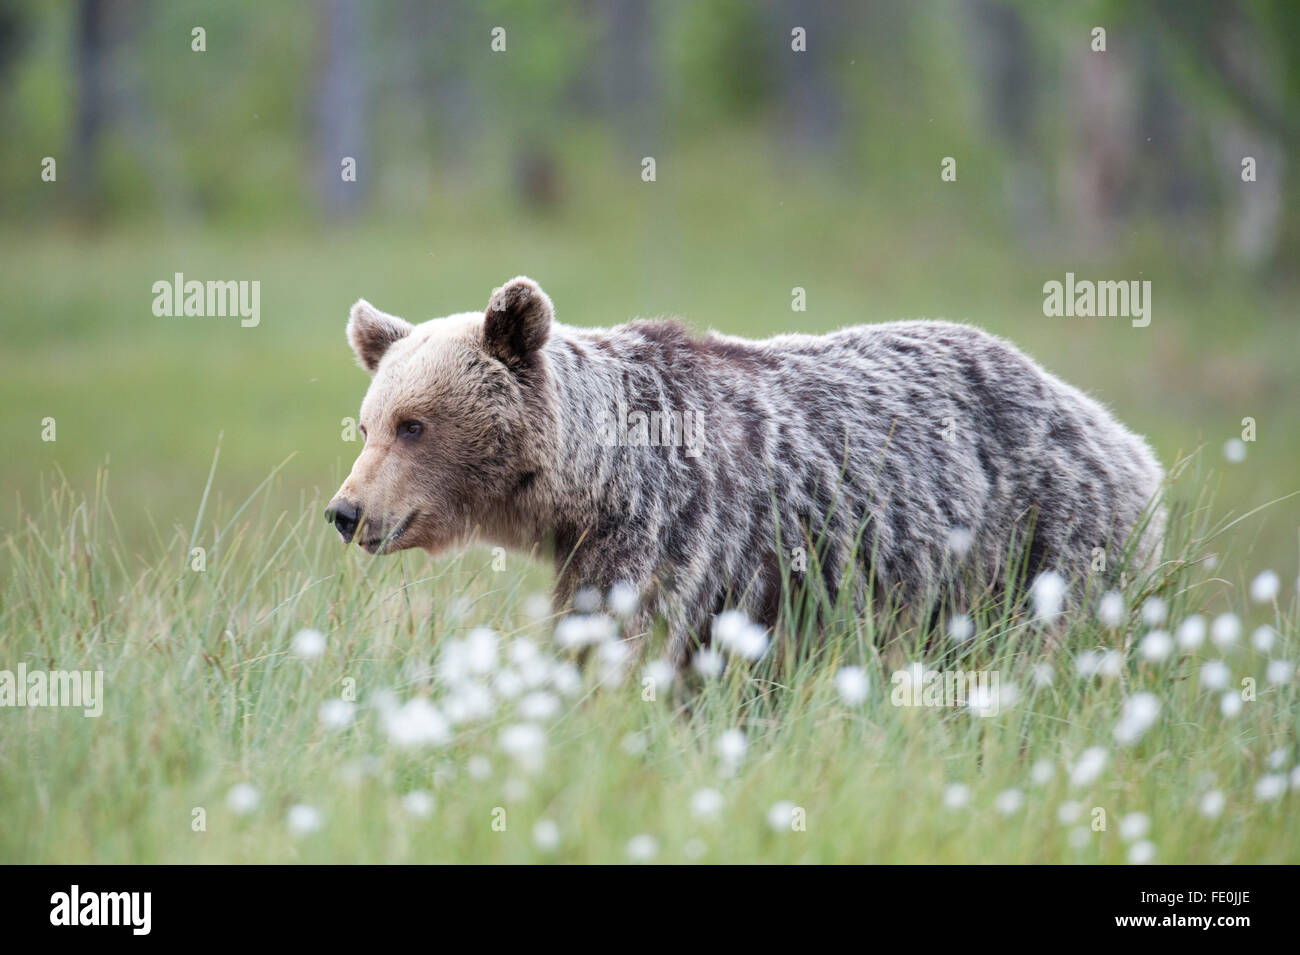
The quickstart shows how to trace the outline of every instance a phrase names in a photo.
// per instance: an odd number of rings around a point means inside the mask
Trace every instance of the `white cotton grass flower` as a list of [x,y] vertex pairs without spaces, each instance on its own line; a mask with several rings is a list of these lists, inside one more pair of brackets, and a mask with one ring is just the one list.
[[1147,814],[1139,812],[1132,812],[1122,817],[1119,826],[1119,833],[1124,842],[1133,842],[1143,839],[1149,833],[1151,820]]
[[1023,793],[1018,789],[1010,788],[998,794],[994,801],[994,807],[1000,814],[1008,816],[1014,814],[1020,810],[1024,803]]
[[1174,640],[1166,630],[1151,630],[1139,643],[1138,650],[1140,655],[1149,662],[1156,663],[1162,662],[1168,658],[1172,652],[1174,645]]
[[750,660],[759,659],[767,649],[768,640],[765,628],[751,621],[743,612],[736,610],[729,610],[715,616],[712,628],[712,635],[720,649],[735,656]]
[[637,589],[633,584],[626,582],[620,582],[611,587],[607,597],[607,605],[611,613],[622,619],[630,618],[640,608],[640,598]]
[[558,697],[548,692],[542,691],[536,691],[529,694],[520,700],[517,709],[518,715],[523,719],[536,722],[547,722],[558,716],[562,705]]
[[1239,618],[1231,612],[1218,615],[1211,624],[1210,633],[1212,642],[1221,649],[1227,647],[1236,642],[1240,635],[1241,625]]
[[1222,454],[1226,461],[1233,464],[1237,464],[1242,462],[1246,459],[1247,450],[1245,442],[1240,439],[1235,437],[1226,441],[1222,449]]
[[298,837],[309,835],[319,830],[323,824],[323,814],[315,807],[305,804],[297,804],[289,808],[287,815],[287,825],[291,835]]
[[948,625],[948,634],[956,643],[966,643],[975,635],[975,625],[969,616],[965,614],[957,614],[950,618]]
[[1198,614],[1193,614],[1184,619],[1179,625],[1176,631],[1175,637],[1180,649],[1188,651],[1193,651],[1199,648],[1204,642],[1207,630],[1205,618]]
[[246,781],[233,785],[227,794],[226,803],[229,809],[237,815],[245,815],[256,810],[260,803],[260,793],[254,786]]
[[580,614],[596,614],[601,608],[601,596],[600,591],[590,586],[579,589],[575,594],[572,601],[574,610]]
[[521,769],[527,772],[535,772],[541,769],[544,763],[546,743],[546,733],[541,727],[531,723],[517,723],[504,727],[499,736],[498,742],[501,749],[516,762]]
[[716,817],[722,810],[724,805],[724,798],[718,790],[711,788],[702,788],[693,793],[690,802],[691,812],[696,818],[709,819]]
[[[490,691],[479,683],[467,681],[456,685],[441,701],[442,711],[451,726],[462,725],[486,719],[494,714],[497,705]],[[508,686],[510,682],[510,676],[506,675],[505,681],[496,681],[495,685],[500,693],[503,682]]]
[[318,630],[309,628],[298,631],[293,637],[290,644],[290,649],[293,655],[302,660],[315,660],[322,656],[326,648],[326,639],[324,634]]
[[582,689],[583,683],[581,671],[575,664],[569,661],[559,661],[553,665],[550,674],[550,681],[553,688],[563,696],[573,696]]
[[1080,801],[1069,800],[1059,805],[1057,811],[1057,818],[1061,825],[1070,825],[1077,821],[1080,817],[1084,807]]
[[1220,705],[1221,712],[1224,717],[1231,718],[1240,714],[1244,706],[1244,702],[1239,693],[1232,691],[1228,691],[1221,696]]
[[524,600],[522,607],[524,617],[533,623],[540,623],[552,616],[553,608],[551,598],[542,593],[533,593]]
[[847,706],[854,707],[861,705],[868,697],[870,685],[866,672],[861,666],[847,666],[840,669],[834,677],[834,684],[840,697]]
[[473,779],[480,781],[484,781],[490,777],[492,772],[492,766],[491,762],[487,757],[480,754],[472,755],[467,761],[466,766],[467,774]]
[[667,659],[659,658],[648,663],[642,670],[642,682],[644,686],[647,682],[654,690],[656,700],[660,689],[668,690],[672,687],[676,676],[676,669]]
[[630,839],[626,845],[625,851],[629,861],[641,863],[652,861],[657,855],[659,850],[658,840],[653,836],[648,834],[640,834]]
[[602,614],[571,614],[564,617],[557,623],[555,630],[555,638],[557,645],[566,650],[575,650],[600,644],[612,640],[617,632],[612,619]]
[[1198,810],[1203,817],[1214,819],[1221,815],[1226,803],[1226,798],[1223,792],[1219,790],[1211,790],[1203,795],[1199,801]]
[[1275,685],[1282,685],[1291,681],[1295,671],[1295,665],[1292,661],[1283,659],[1274,659],[1269,661],[1266,668],[1266,678],[1269,683]]
[[1002,709],[1012,707],[1019,700],[1019,690],[1014,684],[998,682],[997,684],[989,687],[977,686],[970,690],[967,701],[967,705],[970,711],[979,717],[990,717],[998,715]]
[[1097,779],[1104,769],[1109,759],[1109,752],[1103,747],[1095,746],[1087,749],[1082,753],[1070,771],[1070,783],[1074,786],[1088,786]]
[[1035,762],[1032,766],[1030,772],[1030,778],[1032,783],[1037,786],[1041,786],[1045,785],[1051,781],[1055,775],[1056,768],[1053,762],[1047,759],[1043,759]]
[[496,631],[487,627],[476,627],[464,637],[466,667],[471,674],[478,676],[484,676],[494,671],[498,665],[500,637]]
[[1158,627],[1164,623],[1167,618],[1167,606],[1164,600],[1156,596],[1152,596],[1143,603],[1142,610],[1142,618],[1147,627]]
[[1040,621],[1050,621],[1061,613],[1067,589],[1065,578],[1055,571],[1045,571],[1036,577],[1031,586],[1031,596],[1034,606],[1035,617]]
[[1054,682],[1054,672],[1051,664],[1044,662],[1037,662],[1031,668],[1031,679],[1033,684],[1036,688],[1043,689],[1051,687]]
[[969,552],[974,540],[974,535],[968,528],[960,526],[950,528],[946,536],[948,550],[955,556],[959,558],[963,557]]
[[1128,858],[1129,863],[1135,865],[1146,865],[1152,863],[1156,856],[1156,848],[1154,844],[1146,839],[1133,844],[1129,849]]
[[623,736],[620,742],[620,747],[624,753],[630,756],[638,756],[642,754],[647,750],[649,743],[646,733],[634,731],[628,733]]
[[731,729],[722,733],[718,738],[715,745],[716,750],[725,772],[734,772],[744,760],[748,749],[748,742],[744,732],[739,729]]
[[1125,701],[1120,718],[1113,731],[1114,738],[1122,745],[1134,745],[1153,726],[1159,715],[1161,708],[1160,700],[1151,692],[1141,692],[1133,695]]
[[1200,670],[1200,684],[1207,689],[1214,691],[1218,691],[1226,688],[1231,678],[1231,674],[1227,665],[1223,661],[1213,660],[1203,664]]
[[1280,586],[1279,576],[1273,570],[1266,570],[1255,576],[1250,585],[1250,596],[1253,601],[1260,604],[1270,604],[1276,600]]
[[1288,750],[1283,747],[1279,747],[1271,752],[1268,757],[1268,765],[1270,769],[1276,770],[1280,770],[1286,765],[1288,757]]
[[721,654],[710,648],[702,648],[696,652],[692,658],[692,668],[701,676],[707,678],[715,678],[721,674],[724,662]]
[[950,810],[958,810],[967,806],[971,798],[971,789],[964,783],[952,783],[945,787],[943,795],[943,805]]
[[1300,790],[1300,765],[1293,767],[1290,774],[1290,787],[1294,790]]
[[628,645],[621,641],[611,640],[600,644],[598,650],[599,672],[601,684],[607,687],[616,686],[622,682],[627,674],[628,667],[632,660]]
[[401,802],[403,810],[410,816],[421,819],[429,818],[434,811],[435,803],[433,796],[425,790],[413,790],[403,796]]
[[1123,624],[1126,614],[1124,601],[1122,595],[1118,592],[1113,590],[1104,594],[1098,603],[1097,612],[1097,619],[1106,627],[1113,630],[1118,628]]
[[402,748],[413,748],[446,744],[451,736],[451,726],[447,719],[426,697],[414,697],[401,706],[389,710],[383,714],[385,729],[391,742]]
[[768,811],[766,819],[770,828],[777,832],[788,832],[793,831],[794,815],[797,807],[792,801],[782,800],[772,805]]
[[548,853],[553,852],[558,848],[560,840],[560,832],[558,824],[552,819],[540,819],[533,825],[532,836],[534,844],[540,851]]
[[1286,776],[1281,774],[1267,774],[1262,776],[1257,780],[1254,791],[1256,799],[1262,801],[1272,801],[1280,798],[1286,791],[1288,787],[1288,781]]
[[492,689],[502,700],[514,700],[527,689],[528,684],[521,673],[512,667],[505,667],[495,673],[492,679]]
[[327,729],[332,730],[342,730],[349,726],[354,720],[356,707],[355,703],[341,699],[331,699],[323,702],[318,711],[319,722]]
[[1251,640],[1252,647],[1258,652],[1266,654],[1270,652],[1274,646],[1277,635],[1276,631],[1271,627],[1265,625],[1256,628],[1252,631]]

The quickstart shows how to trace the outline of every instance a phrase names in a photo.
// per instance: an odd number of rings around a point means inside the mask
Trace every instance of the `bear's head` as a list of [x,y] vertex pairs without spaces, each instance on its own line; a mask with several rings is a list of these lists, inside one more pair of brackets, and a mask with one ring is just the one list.
[[362,299],[352,307],[346,333],[360,365],[373,376],[358,416],[364,445],[350,473],[325,512],[346,543],[354,539],[372,555],[420,546],[432,553],[453,545],[478,528],[493,538],[509,537],[520,497],[531,488],[545,460],[547,443],[554,434],[550,378],[544,349],[554,318],[550,298],[531,279],[519,276],[493,292],[485,312],[461,313],[415,325],[379,311]]

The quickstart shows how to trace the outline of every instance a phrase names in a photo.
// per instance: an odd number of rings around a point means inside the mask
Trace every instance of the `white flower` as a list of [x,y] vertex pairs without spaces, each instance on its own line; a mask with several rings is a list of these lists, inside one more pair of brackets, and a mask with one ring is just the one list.
[[309,805],[303,804],[297,804],[290,808],[287,815],[287,823],[290,833],[297,838],[319,831],[323,823],[323,817],[319,810]]
[[319,658],[324,653],[326,645],[326,639],[323,633],[315,629],[304,629],[297,632],[292,639],[290,647],[292,654],[303,660],[313,660]]
[[1018,789],[1012,788],[999,793],[994,802],[995,810],[1004,815],[1011,815],[1017,812],[1022,807],[1024,800],[1022,792]]
[[1019,698],[1019,689],[1012,683],[998,683],[991,686],[974,686],[969,693],[967,703],[969,709],[976,715],[982,717],[997,716],[1003,707],[1012,707]]
[[1142,608],[1142,617],[1147,626],[1156,627],[1164,623],[1167,615],[1167,607],[1164,600],[1153,595],[1145,601]]
[[764,627],[751,621],[743,612],[736,610],[729,610],[715,616],[713,624],[712,633],[719,647],[725,651],[743,658],[753,660],[761,656],[767,649],[767,636]]
[[1097,609],[1098,620],[1106,627],[1110,629],[1116,629],[1123,623],[1125,615],[1125,607],[1122,595],[1116,591],[1108,591],[1100,600]]
[[410,815],[417,818],[428,818],[434,810],[434,800],[431,794],[423,790],[414,790],[402,796],[402,807]]
[[535,771],[540,769],[544,761],[546,738],[544,730],[535,724],[526,723],[508,725],[500,732],[499,743],[502,750],[515,760],[524,771]]
[[955,615],[949,620],[948,629],[949,636],[958,643],[964,643],[971,639],[975,632],[975,625],[969,616],[964,614]]
[[1049,760],[1043,759],[1035,762],[1032,766],[1030,772],[1031,782],[1036,785],[1046,785],[1052,779],[1055,774],[1055,765]]
[[739,729],[730,729],[720,735],[716,743],[716,749],[725,769],[734,770],[744,760],[748,747],[747,739],[743,731]]
[[1123,816],[1120,822],[1119,831],[1121,838],[1127,842],[1131,842],[1142,839],[1146,836],[1150,828],[1150,819],[1145,813],[1135,812]]
[[1123,668],[1123,655],[1116,649],[1105,649],[1100,653],[1097,663],[1097,672],[1098,676],[1114,678],[1119,676]]
[[1239,715],[1243,708],[1244,704],[1240,695],[1233,691],[1227,691],[1221,698],[1220,702],[1222,716],[1230,718]]
[[1211,790],[1202,797],[1199,804],[1199,813],[1208,818],[1217,818],[1223,811],[1226,801],[1224,794],[1218,790]]
[[1207,629],[1204,617],[1198,614],[1193,614],[1181,622],[1176,632],[1176,637],[1179,647],[1185,650],[1196,650],[1203,644]]
[[1230,463],[1236,464],[1244,461],[1247,451],[1245,443],[1239,438],[1230,438],[1223,446],[1222,452],[1225,459]]
[[717,677],[722,671],[723,661],[721,654],[709,648],[702,648],[693,655],[692,666],[701,676],[707,678]]
[[534,721],[546,721],[554,718],[559,713],[561,706],[560,700],[552,694],[544,691],[538,691],[529,694],[518,703],[518,714],[524,719]]
[[956,556],[960,558],[967,554],[973,543],[973,533],[966,527],[957,526],[950,529],[947,534],[947,547]]
[[724,799],[721,793],[711,788],[703,788],[693,793],[690,804],[693,815],[700,818],[711,818],[719,814],[724,804]]
[[1257,781],[1255,788],[1255,797],[1262,801],[1270,801],[1280,798],[1287,789],[1287,777],[1281,774],[1268,774],[1260,777]]
[[465,638],[466,666],[470,673],[481,676],[491,673],[497,666],[498,656],[499,635],[489,627],[477,627],[470,631]]
[[554,821],[549,819],[541,819],[534,826],[532,832],[534,844],[539,850],[547,853],[552,852],[558,847],[560,836],[558,824]]
[[245,815],[255,810],[260,802],[260,795],[257,789],[249,783],[238,783],[229,790],[226,800],[227,806],[238,815]]
[[[490,691],[477,682],[466,681],[456,685],[454,689],[442,699],[442,711],[451,725],[460,725],[485,719],[494,713],[496,705]],[[501,671],[500,676],[511,671]],[[508,676],[505,683],[509,684]],[[497,687],[501,689],[499,681]]]
[[600,682],[606,686],[614,686],[622,682],[626,674],[627,667],[631,660],[628,646],[621,641],[612,640],[599,644],[598,655],[600,666]]
[[668,689],[672,686],[676,673],[675,668],[668,660],[660,658],[650,662],[642,669],[642,677],[643,683],[648,681],[655,691],[656,699],[660,688]]
[[626,582],[620,582],[611,587],[607,599],[607,605],[612,613],[621,618],[625,619],[631,617],[639,608],[639,595],[635,586]]
[[1283,659],[1270,660],[1266,668],[1266,678],[1270,684],[1281,685],[1290,681],[1294,672],[1294,666],[1293,662]]
[[350,725],[353,721],[356,707],[354,703],[340,699],[330,699],[322,703],[318,711],[318,717],[322,725],[331,730],[340,730]]
[[1224,662],[1215,660],[1204,663],[1200,671],[1200,683],[1207,689],[1216,691],[1224,689],[1228,684],[1231,675],[1228,667]]
[[1156,853],[1156,847],[1152,842],[1144,840],[1131,845],[1128,855],[1128,861],[1134,865],[1142,865],[1149,864],[1154,861]]
[[850,706],[857,706],[862,704],[868,696],[870,683],[863,667],[853,666],[841,668],[836,674],[834,680],[837,691],[844,703]]
[[568,661],[560,661],[554,665],[550,675],[551,683],[555,690],[564,696],[572,696],[582,689],[582,674],[576,665]]
[[1268,764],[1271,769],[1278,770],[1282,769],[1286,765],[1288,754],[1288,750],[1282,746],[1270,752],[1268,759]]
[[555,633],[556,643],[563,649],[578,649],[602,643],[610,640],[616,635],[612,619],[602,614],[571,614],[563,618],[557,623]]
[[1041,621],[1049,620],[1060,614],[1067,587],[1064,577],[1055,571],[1048,571],[1037,575],[1031,586],[1031,593],[1036,618]]
[[1261,653],[1269,653],[1273,648],[1276,637],[1276,632],[1270,626],[1260,626],[1252,632],[1251,642],[1253,647]]
[[626,845],[626,853],[629,859],[634,862],[649,862],[658,855],[658,842],[652,835],[642,834],[632,838]]
[[1139,651],[1146,660],[1154,663],[1163,662],[1172,653],[1174,641],[1171,636],[1164,630],[1151,630],[1142,640],[1139,645]]
[[1235,642],[1240,635],[1241,627],[1239,618],[1234,613],[1223,613],[1216,617],[1211,626],[1211,638],[1217,647],[1223,648]]
[[601,604],[601,594],[595,587],[584,587],[577,591],[573,598],[573,607],[579,614],[594,614],[598,612]]
[[794,815],[796,807],[792,801],[779,801],[771,806],[767,814],[767,823],[774,831],[781,832],[793,831]]
[[552,601],[547,595],[540,593],[535,593],[528,596],[523,603],[523,615],[533,622],[538,623],[550,617],[552,613]]
[[450,724],[438,709],[425,697],[414,697],[400,707],[390,711],[384,715],[385,728],[390,740],[398,746],[409,748],[444,744],[450,739]]
[[1292,789],[1300,790],[1300,765],[1293,767],[1290,774],[1290,785]]
[[648,746],[648,741],[646,735],[641,732],[629,732],[623,736],[620,742],[620,748],[627,754],[633,756],[637,756],[645,752]]
[[1113,731],[1117,741],[1124,745],[1131,745],[1137,742],[1155,722],[1160,712],[1161,706],[1157,696],[1148,692],[1140,692],[1125,700],[1120,719]]
[[1250,594],[1253,601],[1262,604],[1272,603],[1277,597],[1280,582],[1277,574],[1271,570],[1265,570],[1255,577],[1250,586]]
[[1069,825],[1076,821],[1081,815],[1083,808],[1082,803],[1071,800],[1062,803],[1058,806],[1057,815],[1058,821],[1063,825]]
[[466,763],[466,769],[471,778],[481,781],[487,779],[491,774],[492,769],[490,760],[482,754],[471,756]]
[[[519,696],[528,685],[521,673],[515,669],[508,666],[496,672],[492,679],[492,686],[498,696],[505,700],[510,700]],[[541,674],[545,677],[546,671],[544,666]]]
[[943,796],[943,805],[950,810],[957,810],[965,807],[970,802],[971,792],[967,785],[960,783],[952,783],[945,788]]
[[1044,662],[1038,662],[1033,665],[1031,669],[1032,681],[1035,687],[1042,688],[1046,688],[1052,686],[1054,679],[1054,674],[1051,664]]
[[1082,753],[1070,772],[1070,781],[1073,786],[1086,786],[1096,780],[1103,770],[1109,758],[1109,753],[1103,747],[1091,747]]

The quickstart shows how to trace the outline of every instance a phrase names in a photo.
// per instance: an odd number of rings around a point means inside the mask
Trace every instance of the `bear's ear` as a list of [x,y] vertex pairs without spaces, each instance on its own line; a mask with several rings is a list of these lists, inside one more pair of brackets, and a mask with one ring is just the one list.
[[552,302],[536,282],[520,275],[493,292],[485,313],[484,344],[489,353],[511,367],[516,367],[527,362],[528,358],[542,347],[547,340],[554,315]]
[[408,335],[414,327],[402,319],[380,311],[361,298],[353,305],[347,326],[347,337],[361,367],[373,374],[384,354],[394,342]]

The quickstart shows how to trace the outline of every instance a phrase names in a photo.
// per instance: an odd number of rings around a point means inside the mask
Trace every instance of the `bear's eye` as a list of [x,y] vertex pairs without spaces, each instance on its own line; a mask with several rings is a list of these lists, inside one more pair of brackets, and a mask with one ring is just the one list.
[[359,430],[363,439],[363,443],[367,438],[367,430],[364,425],[360,425]]
[[399,423],[397,430],[398,437],[409,438],[414,438],[419,436],[423,430],[423,423],[413,420],[406,420]]

